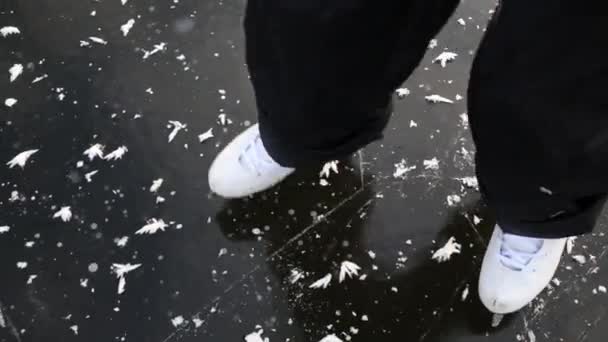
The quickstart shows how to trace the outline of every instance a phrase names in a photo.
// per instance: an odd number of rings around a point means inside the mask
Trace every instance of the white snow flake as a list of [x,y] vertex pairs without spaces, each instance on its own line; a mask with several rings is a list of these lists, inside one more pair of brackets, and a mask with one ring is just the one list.
[[269,342],[269,338],[265,338],[262,336],[264,331],[259,327],[256,327],[256,329],[260,329],[258,331],[254,332],[251,333],[246,336],[245,337],[245,342]]
[[451,195],[447,196],[447,201],[449,207],[454,206],[458,204],[462,201],[462,199],[459,195],[453,194],[455,195]]
[[418,167],[414,166],[407,166],[407,163],[405,159],[402,159],[400,163],[395,164],[395,171],[393,175],[394,178],[406,179],[407,175],[410,171],[414,170]]
[[154,193],[158,191],[162,185],[164,181],[162,178],[161,178],[154,180],[152,184],[149,189],[150,192]]
[[335,335],[336,334],[330,334],[332,335],[328,335],[319,341],[320,342],[343,342],[343,340],[342,340]]
[[329,285],[332,279],[332,275],[331,274],[327,274],[322,278],[318,280],[309,286],[309,288],[317,289],[321,288],[326,289]]
[[10,78],[9,78],[11,83],[13,82],[22,74],[23,70],[23,65],[21,64],[14,64],[9,70]]
[[397,95],[399,98],[403,98],[411,94],[410,90],[407,88],[399,88],[397,89],[396,90]]
[[428,102],[435,103],[445,103],[452,104],[455,102],[451,100],[436,94],[434,95],[426,96],[425,98]]
[[160,229],[160,231],[164,231],[168,226],[162,219],[158,219],[152,218],[142,228],[135,232],[135,234],[141,235],[142,234],[154,234],[158,232]]
[[85,174],[85,178],[88,183],[92,182],[92,177],[98,173],[99,172],[98,170],[94,170],[94,171],[89,172]]
[[5,38],[10,35],[17,35],[21,33],[19,29],[17,27],[11,26],[7,26],[0,28],[0,35]]
[[332,171],[337,174],[339,173],[338,167],[339,161],[335,160],[337,161],[332,161],[325,163],[320,173],[320,177],[323,178],[323,177],[328,178],[330,177]]
[[180,130],[187,128],[187,124],[184,124],[178,121],[172,120],[171,121],[170,119],[169,124],[173,126],[173,129],[169,135],[168,140],[168,142],[172,142],[175,137]]
[[342,283],[346,278],[347,275],[349,278],[353,278],[353,277],[358,275],[358,273],[361,269],[361,267],[354,263],[349,261],[343,261],[341,265],[339,277],[339,283]]
[[102,158],[105,160],[116,160],[121,159],[128,150],[126,146],[121,146],[107,155]]
[[103,39],[98,37],[92,37],[94,36],[88,38],[95,43],[103,45],[107,45],[108,42],[107,41]]
[[60,218],[63,222],[67,222],[71,220],[72,216],[71,207],[69,206],[63,206],[65,207],[61,207],[61,209],[54,214],[53,217],[55,219]]
[[202,143],[207,140],[214,137],[213,132],[213,128],[210,128],[210,129],[203,133],[199,135],[198,136],[199,142]]
[[11,168],[12,168],[17,165],[21,167],[23,169],[26,163],[30,157],[34,154],[40,150],[37,149],[32,149],[34,150],[29,150],[22,152],[17,155],[6,164]]
[[6,106],[10,108],[14,106],[18,101],[17,99],[13,98],[7,98],[5,101],[5,106]]
[[133,19],[129,19],[126,23],[121,26],[120,29],[125,37],[126,37],[134,25],[135,24],[135,20]]
[[120,294],[124,293],[126,284],[126,277],[125,279],[126,274],[134,270],[139,268],[142,264],[136,264],[134,265],[129,263],[125,264],[118,264],[114,263],[112,266],[112,270],[116,275],[119,280],[118,288],[117,293]]
[[19,262],[17,262],[16,266],[18,267],[16,268],[23,269],[27,268],[28,264],[27,262],[23,261]]
[[424,160],[423,163],[425,169],[430,170],[438,170],[439,168],[439,161],[435,156],[435,158],[428,160]]
[[181,316],[177,316],[172,319],[171,320],[172,325],[177,328],[178,327],[184,324],[185,324],[185,320],[184,320],[183,316],[179,315]]
[[156,44],[154,45],[154,49],[150,51],[143,49],[142,50],[144,53],[143,59],[145,60],[147,59],[151,56],[161,51],[167,50],[166,49],[167,44],[164,42],[159,43],[161,44]]
[[458,54],[451,52],[449,52],[445,51],[438,56],[433,60],[433,64],[439,62],[443,68],[445,68],[448,62],[455,60],[455,59],[458,55]]
[[103,159],[103,154],[104,146],[100,144],[94,144],[86,150],[85,150],[83,154],[87,156],[89,158],[89,162],[93,160],[97,157]]
[[8,226],[0,226],[0,234],[2,234],[6,233],[10,231],[10,227]]
[[456,241],[454,237],[451,237],[445,245],[433,254],[432,259],[437,261],[438,263],[442,263],[449,260],[453,254],[460,254],[462,246],[458,243]]

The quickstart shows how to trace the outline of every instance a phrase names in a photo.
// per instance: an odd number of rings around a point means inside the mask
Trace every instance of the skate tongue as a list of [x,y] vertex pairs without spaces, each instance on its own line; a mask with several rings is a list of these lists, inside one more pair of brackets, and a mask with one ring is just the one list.
[[515,271],[520,271],[531,262],[531,261],[543,246],[544,240],[540,239],[520,236],[509,234],[504,234],[502,240],[502,245],[500,251],[501,261],[503,265]]

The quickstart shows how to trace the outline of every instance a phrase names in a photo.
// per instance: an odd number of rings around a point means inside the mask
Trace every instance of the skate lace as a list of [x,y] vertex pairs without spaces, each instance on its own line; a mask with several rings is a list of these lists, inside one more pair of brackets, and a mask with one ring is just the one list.
[[502,239],[502,244],[500,250],[500,260],[503,265],[515,271],[520,271],[530,264],[533,258],[536,256],[543,246],[544,242],[542,239],[524,237],[508,234],[503,234]]
[[260,135],[257,135],[248,146],[244,149],[239,158],[239,161],[245,168],[259,176],[271,168],[276,165],[275,163],[266,151],[262,143]]

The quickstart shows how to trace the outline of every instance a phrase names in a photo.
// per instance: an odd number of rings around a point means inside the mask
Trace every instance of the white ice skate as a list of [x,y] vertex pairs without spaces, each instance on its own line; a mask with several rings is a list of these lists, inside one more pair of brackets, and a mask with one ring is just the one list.
[[518,236],[504,233],[500,227],[496,226],[483,261],[479,284],[479,293],[482,303],[492,312],[498,314],[506,314],[520,310],[541,293],[550,282],[557,268],[566,244],[566,239],[541,239]]
[[214,160],[208,174],[209,184],[212,191],[225,198],[242,198],[271,188],[293,173],[295,169],[281,166],[271,158],[265,148],[261,139],[258,124],[249,128],[234,139]]

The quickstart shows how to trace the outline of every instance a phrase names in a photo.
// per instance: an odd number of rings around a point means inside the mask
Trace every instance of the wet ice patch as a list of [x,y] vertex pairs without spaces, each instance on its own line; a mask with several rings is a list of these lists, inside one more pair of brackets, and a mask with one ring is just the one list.
[[116,160],[121,159],[128,150],[126,146],[121,146],[119,147],[107,155],[102,158],[105,160]]
[[412,166],[408,166],[406,161],[407,160],[403,159],[399,163],[395,164],[395,170],[393,174],[393,177],[399,179],[406,179],[409,172],[418,168],[414,165]]
[[126,274],[141,267],[141,264],[129,264],[131,263],[124,264],[120,264],[114,263],[111,268],[113,273],[115,273],[119,281],[117,292],[118,294],[122,294],[125,292],[126,280]]
[[256,327],[258,330],[249,334],[244,338],[245,342],[270,342],[269,338],[263,336],[264,331],[260,327]]
[[435,103],[445,103],[452,104],[455,102],[447,98],[443,97],[439,95],[429,95],[431,96],[426,96],[425,98],[428,102]]
[[72,216],[71,207],[69,206],[63,206],[65,207],[61,207],[61,209],[55,213],[54,212],[53,218],[56,219],[60,219],[64,222],[67,222],[71,220]]
[[442,263],[447,261],[451,259],[452,255],[461,253],[461,248],[462,248],[461,244],[457,243],[455,237],[451,237],[444,246],[438,250],[433,254],[432,259],[437,261],[438,263]]
[[452,61],[455,60],[458,55],[458,54],[451,52],[445,51],[438,56],[433,60],[433,64],[439,62],[444,69],[447,65],[447,63]]
[[0,35],[5,38],[11,35],[17,35],[21,33],[19,29],[17,27],[11,26],[5,26],[1,28],[0,29]]
[[11,83],[15,81],[23,72],[23,65],[21,64],[15,64],[10,68],[9,69],[9,79]]
[[162,185],[164,181],[162,178],[160,178],[153,181],[152,184],[149,189],[150,192],[155,193],[159,190]]
[[124,36],[126,37],[135,24],[135,20],[133,19],[129,19],[125,24],[121,25],[120,29]]
[[31,156],[39,151],[38,149],[32,149],[34,150],[29,150],[22,152],[17,155],[7,163],[8,167],[11,168],[16,167],[14,166],[19,166],[23,169],[28,160]]
[[17,99],[13,98],[7,98],[4,103],[6,107],[12,108],[18,101]]
[[165,223],[163,219],[157,219],[153,218],[149,220],[148,220],[146,225],[145,225],[134,233],[139,235],[146,234],[154,234],[158,232],[159,231],[165,231],[165,230],[168,226],[169,225]]
[[313,283],[309,286],[309,288],[316,289],[321,289],[319,288],[326,289],[330,284],[332,279],[332,275],[330,274],[328,274]]
[[342,340],[335,335],[336,334],[330,334],[332,335],[328,335],[320,340],[319,342],[343,342],[343,340]]
[[349,261],[344,261],[341,265],[339,276],[339,283],[341,283],[347,278],[345,277],[352,278],[359,275],[358,274],[358,273],[361,269],[361,267],[354,263]]
[[168,138],[168,142],[172,142],[180,130],[187,128],[187,124],[184,124],[179,121],[173,120],[169,120],[169,125],[173,127],[173,129],[169,135]]
[[210,128],[210,129],[203,133],[199,135],[198,136],[199,142],[202,143],[209,139],[210,139],[214,137],[213,132],[213,128]]

